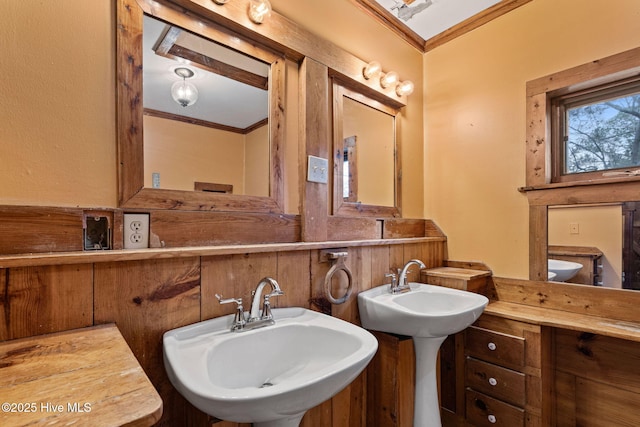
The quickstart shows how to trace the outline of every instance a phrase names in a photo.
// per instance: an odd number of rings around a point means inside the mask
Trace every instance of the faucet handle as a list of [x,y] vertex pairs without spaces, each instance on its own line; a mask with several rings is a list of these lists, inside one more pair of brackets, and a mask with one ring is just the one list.
[[242,307],[242,298],[231,298],[223,299],[222,295],[218,294],[215,294],[215,296],[218,300],[220,304],[236,303],[241,310]]
[[394,273],[387,273],[386,275],[385,273],[385,278],[391,278],[391,283],[392,287],[395,287],[397,283],[397,275]]
[[237,303],[236,311],[233,322],[231,326],[231,331],[239,330],[243,330],[246,323],[242,302],[242,298],[232,298],[224,299],[220,294],[215,294],[215,296],[218,300],[220,304]]
[[270,298],[279,296],[284,295],[284,292],[278,289],[268,294],[264,295],[263,302],[263,307],[260,318],[261,320],[268,319],[272,319],[273,316],[271,311]]

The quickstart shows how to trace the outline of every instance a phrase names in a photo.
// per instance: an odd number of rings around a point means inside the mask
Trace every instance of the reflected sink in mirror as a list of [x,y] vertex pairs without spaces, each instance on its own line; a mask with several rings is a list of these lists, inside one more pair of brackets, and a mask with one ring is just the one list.
[[243,332],[229,332],[234,315],[216,318],[166,332],[163,339],[165,367],[172,384],[187,400],[203,412],[221,419],[241,423],[254,423],[254,427],[297,426],[307,410],[329,399],[353,381],[369,363],[377,349],[377,340],[366,330],[343,320],[302,308],[272,309],[275,325]]
[[579,263],[568,261],[553,259],[548,259],[548,271],[556,275],[552,278],[548,279],[554,281],[563,282],[572,278],[583,268],[583,265]]

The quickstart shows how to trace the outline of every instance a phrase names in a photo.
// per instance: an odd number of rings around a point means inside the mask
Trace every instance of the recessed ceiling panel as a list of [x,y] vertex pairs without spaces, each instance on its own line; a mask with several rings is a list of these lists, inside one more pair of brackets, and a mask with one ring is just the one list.
[[500,2],[500,0],[374,0],[396,17],[401,22],[423,38],[427,40],[464,21],[492,6]]

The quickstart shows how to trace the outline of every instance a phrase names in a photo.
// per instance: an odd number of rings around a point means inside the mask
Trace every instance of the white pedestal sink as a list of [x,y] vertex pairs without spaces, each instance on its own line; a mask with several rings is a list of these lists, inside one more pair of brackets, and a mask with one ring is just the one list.
[[398,294],[390,294],[390,285],[384,285],[359,293],[358,302],[362,325],[368,329],[409,336],[413,338],[416,357],[416,378],[414,427],[432,427],[441,426],[436,377],[436,361],[439,348],[448,335],[460,332],[473,323],[481,314],[488,303],[488,299],[482,295],[464,291],[419,283],[410,283],[410,291]]
[[254,427],[297,427],[307,410],[332,397],[355,379],[371,360],[377,349],[377,341],[373,335],[364,329],[342,320],[302,308],[273,309],[274,325],[242,332],[229,332],[234,315],[216,318],[166,332],[163,339],[165,368],[174,387],[191,403],[204,412],[221,419],[241,423],[253,423]]

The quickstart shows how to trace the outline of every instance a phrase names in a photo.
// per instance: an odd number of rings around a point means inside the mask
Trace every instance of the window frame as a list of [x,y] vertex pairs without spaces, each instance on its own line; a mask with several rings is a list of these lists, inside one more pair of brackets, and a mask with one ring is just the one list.
[[590,181],[611,178],[603,174],[607,172],[623,171],[631,168],[640,170],[640,164],[622,168],[615,168],[586,172],[565,173],[567,126],[566,114],[568,109],[578,106],[584,106],[615,98],[636,94],[640,91],[640,76],[629,77],[572,91],[567,88],[563,88],[558,95],[549,93],[551,137],[550,159],[551,163],[551,183]]

